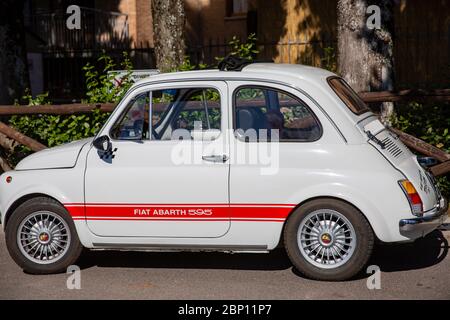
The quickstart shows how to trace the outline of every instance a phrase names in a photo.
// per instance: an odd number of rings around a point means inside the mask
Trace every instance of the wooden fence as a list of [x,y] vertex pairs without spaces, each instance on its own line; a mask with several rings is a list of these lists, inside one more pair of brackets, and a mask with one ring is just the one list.
[[[104,104],[76,104],[44,105],[32,106],[28,107],[22,106],[0,105],[0,116],[43,114],[61,115],[82,114],[86,114],[98,109],[102,112],[112,112],[117,105],[109,103]],[[364,92],[360,94],[364,101],[368,103],[380,102],[417,101],[450,101],[450,89],[443,89],[441,90],[405,90],[397,92]],[[436,176],[444,175],[450,172],[450,154],[419,139],[401,131],[393,128],[391,130],[398,135],[402,142],[412,149],[420,153],[435,158],[440,164],[431,167],[431,172]],[[13,128],[1,122],[0,123],[0,146],[7,149],[9,144],[5,141],[4,136],[35,151],[39,151],[47,147],[31,138],[24,135]],[[6,161],[0,157],[0,167],[5,171],[10,169]]]

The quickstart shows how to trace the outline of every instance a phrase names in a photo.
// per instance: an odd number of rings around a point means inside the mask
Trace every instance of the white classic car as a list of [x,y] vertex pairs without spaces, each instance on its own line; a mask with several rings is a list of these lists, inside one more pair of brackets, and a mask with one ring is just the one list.
[[448,205],[436,186],[433,178],[412,153],[381,123],[343,79],[325,70],[306,66],[268,63],[253,63],[223,70],[193,71],[155,75],[133,85],[95,138],[75,142],[35,153],[21,161],[14,170],[3,174],[0,179],[0,209],[8,250],[18,265],[28,272],[40,274],[62,272],[77,260],[83,248],[158,251],[181,250],[235,252],[268,252],[280,246],[284,247],[294,267],[312,279],[341,280],[350,278],[360,271],[368,261],[375,241],[386,242],[410,241],[425,235],[442,225]]

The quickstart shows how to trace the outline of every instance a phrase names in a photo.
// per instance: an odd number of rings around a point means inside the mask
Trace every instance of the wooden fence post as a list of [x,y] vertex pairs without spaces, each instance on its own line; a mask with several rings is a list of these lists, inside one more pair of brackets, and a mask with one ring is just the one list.
[[29,137],[28,137],[14,129],[8,126],[2,122],[0,122],[0,132],[7,136],[8,137],[15,140],[21,144],[26,146],[30,148],[32,150],[36,152],[44,149],[48,147],[35,140]]

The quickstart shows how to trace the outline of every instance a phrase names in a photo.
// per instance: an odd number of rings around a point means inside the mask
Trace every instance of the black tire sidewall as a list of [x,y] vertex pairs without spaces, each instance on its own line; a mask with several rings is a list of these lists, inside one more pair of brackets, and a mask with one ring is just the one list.
[[[287,222],[284,233],[285,247],[289,257],[296,269],[309,278],[320,280],[335,281],[346,280],[357,274],[364,266],[367,262],[371,254],[373,248],[374,238],[373,232],[369,224],[361,212],[351,205],[342,201],[331,199],[318,199],[304,204],[300,206],[292,213]],[[354,252],[351,258],[343,265],[339,267],[331,269],[325,269],[317,267],[310,263],[302,254],[298,245],[297,235],[299,226],[309,213],[320,209],[327,209],[334,210],[345,216],[352,225],[355,231],[357,244]]]
[[[51,199],[41,197],[29,200],[20,205],[11,215],[7,223],[5,233],[7,249],[13,259],[25,272],[33,274],[44,274],[66,272],[68,266],[72,265],[78,258],[83,248],[79,240],[74,223],[72,219],[64,207],[57,202]],[[18,229],[23,220],[31,214],[39,211],[48,211],[56,215],[66,223],[69,229],[71,239],[68,249],[62,258],[53,263],[47,264],[39,264],[28,259],[21,251],[17,242],[17,235]]]

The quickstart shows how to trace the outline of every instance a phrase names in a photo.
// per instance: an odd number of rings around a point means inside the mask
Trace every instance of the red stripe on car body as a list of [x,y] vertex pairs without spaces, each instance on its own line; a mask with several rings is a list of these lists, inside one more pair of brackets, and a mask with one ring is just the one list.
[[81,203],[68,203],[64,205],[73,218],[77,220],[87,219],[88,220],[119,220],[140,221],[144,220],[151,221],[226,221],[230,220],[237,221],[264,221],[277,222],[284,221],[295,205],[289,204],[186,204],[144,204],[90,203],[85,205]]

